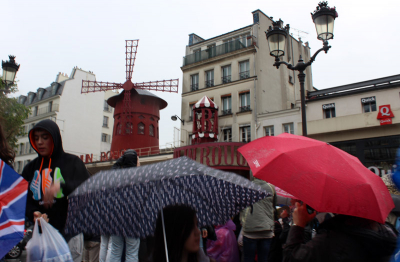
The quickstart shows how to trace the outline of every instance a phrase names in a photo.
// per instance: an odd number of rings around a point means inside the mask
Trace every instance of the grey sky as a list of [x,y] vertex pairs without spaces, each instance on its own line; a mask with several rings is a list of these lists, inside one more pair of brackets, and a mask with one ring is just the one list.
[[[59,71],[69,74],[74,66],[94,72],[98,81],[125,82],[125,39],[140,39],[132,81],[137,82],[177,78],[182,79],[182,73],[180,69],[188,40],[188,34],[194,33],[206,39],[252,24],[252,11],[259,9],[276,20],[280,18],[294,28],[307,32],[309,34],[300,34],[304,42],[309,41],[312,54],[323,45],[316,38],[315,28],[311,18],[310,12],[314,11],[319,1],[309,0],[265,0],[261,1],[251,0],[244,1],[230,0],[197,1],[185,0],[128,1],[78,0],[60,1],[3,0],[1,6],[2,40],[0,44],[0,59],[7,60],[9,54],[16,55],[16,62],[21,64],[17,77],[20,94],[25,94],[30,91],[36,91],[38,87],[48,87]],[[313,85],[319,89],[398,74],[400,53],[398,46],[400,40],[398,14],[400,4],[399,0],[364,1],[356,0],[329,1],[329,6],[336,6],[339,15],[335,23],[334,40],[330,41],[331,49],[328,54],[320,53],[313,65]],[[169,103],[168,107],[161,111],[160,132],[160,146],[173,141],[173,126],[179,127],[179,123],[169,119],[172,114],[180,115],[180,94],[170,94],[155,92]]]

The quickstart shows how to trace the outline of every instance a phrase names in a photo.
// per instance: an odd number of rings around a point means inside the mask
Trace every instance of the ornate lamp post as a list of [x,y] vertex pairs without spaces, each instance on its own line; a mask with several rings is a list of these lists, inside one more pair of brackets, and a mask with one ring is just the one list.
[[10,92],[9,87],[14,83],[15,77],[20,65],[15,63],[15,56],[9,55],[9,61],[2,61],[2,67],[3,71],[2,80],[5,85],[5,89],[0,90],[6,93],[8,93]]
[[314,54],[306,64],[300,55],[298,63],[294,66],[283,61],[280,61],[280,57],[285,54],[285,47],[289,29],[289,24],[284,29],[282,20],[273,23],[273,27],[270,26],[266,33],[266,35],[269,45],[270,55],[275,57],[275,62],[273,65],[278,69],[281,64],[286,65],[288,69],[299,72],[298,76],[301,90],[301,102],[302,124],[302,132],[303,136],[307,136],[307,129],[305,105],[305,90],[304,86],[305,80],[305,76],[304,70],[314,62],[316,57],[321,51],[325,51],[325,53],[332,47],[328,45],[328,40],[333,38],[334,21],[338,16],[335,6],[332,8],[328,7],[328,3],[324,1],[319,3],[314,13],[311,13],[313,21],[315,25],[317,33],[317,38],[323,42],[323,47]]

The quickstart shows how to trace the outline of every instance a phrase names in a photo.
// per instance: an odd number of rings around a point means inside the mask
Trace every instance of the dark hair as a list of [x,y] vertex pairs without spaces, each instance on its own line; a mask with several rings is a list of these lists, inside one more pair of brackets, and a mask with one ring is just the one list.
[[[194,220],[196,216],[196,211],[192,208],[186,205],[171,205],[163,208],[164,221],[165,227],[165,232],[167,243],[169,262],[181,262],[183,249],[186,241],[189,237],[194,227],[196,226]],[[161,215],[159,211],[157,219],[155,233],[155,240],[153,254],[153,261],[162,262],[166,262],[166,257],[162,222]],[[188,262],[197,262],[197,253],[188,254]]]
[[0,157],[4,162],[12,167],[12,166],[14,162],[15,154],[14,150],[10,147],[6,140],[2,126],[0,124]]

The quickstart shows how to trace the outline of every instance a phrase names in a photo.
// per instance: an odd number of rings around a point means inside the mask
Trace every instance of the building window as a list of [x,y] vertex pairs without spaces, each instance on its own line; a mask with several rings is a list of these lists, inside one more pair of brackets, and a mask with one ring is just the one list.
[[151,125],[149,127],[149,135],[153,137],[154,137],[154,127],[155,126]]
[[25,147],[23,146],[25,146],[22,142],[20,145],[19,155],[21,155],[25,153],[24,149]]
[[33,115],[36,116],[38,115],[38,106],[35,106],[33,111]]
[[231,82],[231,66],[229,65],[230,66],[226,66],[222,67],[222,82],[223,84]]
[[208,53],[208,58],[211,58],[216,56],[216,45],[214,42],[214,44],[207,46],[206,52]]
[[116,135],[121,135],[122,131],[122,127],[120,123],[118,123],[116,127]]
[[144,136],[145,132],[144,131],[145,127],[144,123],[140,122],[138,125],[138,134],[143,134]]
[[363,110],[364,113],[373,112],[377,110],[376,107],[376,101],[375,96],[371,97],[363,98],[361,99]]
[[214,70],[208,70],[210,71],[206,71],[205,74],[206,81],[205,82],[205,87],[210,87],[214,86]]
[[330,103],[332,104],[326,104],[322,105],[323,112],[324,116],[324,118],[331,118],[336,117],[335,110],[335,103]]
[[103,133],[102,132],[101,140],[102,142],[106,142],[109,143],[110,141],[110,135]]
[[108,127],[108,122],[109,118],[107,116],[103,116],[103,127]]
[[192,145],[192,134],[189,134],[188,140],[187,144],[190,145]]
[[191,91],[195,91],[199,89],[199,84],[198,86],[199,80],[199,75],[197,74],[193,75],[191,75]]
[[239,65],[239,71],[240,69],[239,75],[239,79],[245,79],[250,77],[250,74],[249,61],[244,61],[246,62],[240,62]]
[[294,134],[294,124],[292,123],[286,123],[288,124],[283,124],[283,129],[285,133]]
[[264,127],[265,132],[265,136],[274,136],[274,126],[268,126]]
[[133,126],[132,122],[127,122],[126,125],[126,134],[132,134],[133,132]]
[[195,101],[194,103],[190,103],[189,106],[189,121],[193,121],[193,106],[195,105]]
[[232,113],[231,106],[231,95],[227,95],[222,97],[221,96],[222,104],[222,115],[232,114],[230,113]]
[[251,130],[249,124],[248,126],[244,126],[240,127],[240,132],[241,142],[250,142],[251,140]]
[[200,48],[198,49],[193,50],[194,55],[195,59],[195,62],[201,61],[201,50]]
[[232,129],[230,128],[224,128],[223,131],[223,141],[226,142],[231,142],[232,140]]
[[240,104],[240,112],[250,111],[251,110],[250,105],[250,92],[248,91],[246,91],[239,94]]
[[50,101],[48,105],[49,112],[52,112],[53,110],[53,101]]
[[111,112],[111,107],[108,105],[107,100],[104,100],[104,107],[103,105],[104,111]]

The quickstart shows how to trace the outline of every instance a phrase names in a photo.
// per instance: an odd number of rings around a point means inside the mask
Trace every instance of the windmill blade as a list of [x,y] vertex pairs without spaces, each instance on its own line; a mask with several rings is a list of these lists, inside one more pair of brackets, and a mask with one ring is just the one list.
[[122,88],[123,84],[118,83],[104,82],[90,81],[86,80],[82,80],[82,86],[81,93],[86,93],[104,91],[113,90]]
[[149,82],[135,83],[134,86],[136,89],[140,89],[152,91],[160,91],[165,92],[178,93],[179,79],[171,79],[171,80],[151,81]]
[[125,40],[126,42],[126,80],[128,80],[132,79],[132,77],[133,69],[136,57],[137,49],[139,40]]

